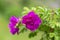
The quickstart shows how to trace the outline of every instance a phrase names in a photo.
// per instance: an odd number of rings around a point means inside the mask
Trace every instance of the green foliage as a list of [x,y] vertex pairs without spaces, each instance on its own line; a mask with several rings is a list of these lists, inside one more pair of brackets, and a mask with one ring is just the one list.
[[[56,29],[59,28],[60,28],[60,8],[56,9],[51,9],[45,8],[38,6],[40,7],[35,7],[27,8],[29,7],[24,7],[24,12],[23,10],[22,15],[26,15],[28,12],[32,10],[36,12],[36,15],[37,13],[42,20],[42,23],[39,28],[38,30],[40,30],[38,32],[42,31],[46,33],[45,34],[46,36],[41,38],[41,40],[45,40],[43,39],[49,40],[59,40],[60,38],[60,29]],[[29,37],[31,37],[30,35]],[[33,35],[33,34],[32,33],[32,35]],[[47,38],[48,39],[46,39],[46,38]]]

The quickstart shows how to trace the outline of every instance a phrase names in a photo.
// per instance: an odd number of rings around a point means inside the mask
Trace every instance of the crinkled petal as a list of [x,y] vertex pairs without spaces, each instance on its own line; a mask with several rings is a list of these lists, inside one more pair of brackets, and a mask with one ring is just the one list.
[[12,23],[16,23],[15,24],[20,20],[14,16],[13,15],[10,19],[11,24]]
[[20,29],[16,27],[16,25],[19,21],[19,18],[18,18],[14,16],[13,15],[10,19],[9,25],[10,31],[13,35],[14,34],[18,33],[19,30]]
[[34,11],[32,11],[27,14],[28,15],[23,16],[22,21],[22,23],[26,25],[26,28],[32,31],[34,31],[38,29],[40,24],[42,23],[42,22],[39,16],[37,14],[36,15]]
[[11,28],[10,31],[13,35],[17,33],[19,30],[19,28]]

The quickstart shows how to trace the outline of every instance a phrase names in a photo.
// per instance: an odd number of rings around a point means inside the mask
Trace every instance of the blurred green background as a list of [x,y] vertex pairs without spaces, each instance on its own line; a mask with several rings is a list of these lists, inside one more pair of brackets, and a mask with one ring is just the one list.
[[40,40],[40,39],[43,33],[44,35],[44,32],[39,32],[35,37],[29,38],[28,36],[30,32],[31,31],[27,31],[18,35],[13,35],[9,32],[8,25],[10,16],[15,15],[16,16],[20,16],[20,18],[22,14],[20,13],[23,11],[23,7],[33,7],[40,6],[50,8],[52,9],[53,7],[53,9],[58,8],[60,7],[60,0],[0,0],[0,40]]

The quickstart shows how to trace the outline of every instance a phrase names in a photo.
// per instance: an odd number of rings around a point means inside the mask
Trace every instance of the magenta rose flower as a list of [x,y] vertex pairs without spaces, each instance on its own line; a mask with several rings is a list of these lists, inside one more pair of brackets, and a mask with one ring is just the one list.
[[19,28],[16,27],[16,24],[19,22],[19,18],[18,18],[14,16],[13,15],[10,19],[9,26],[10,31],[13,35],[19,32]]
[[41,19],[40,18],[34,11],[30,11],[28,14],[22,17],[22,23],[25,24],[26,28],[32,31],[34,31],[38,29],[40,24],[42,23]]

